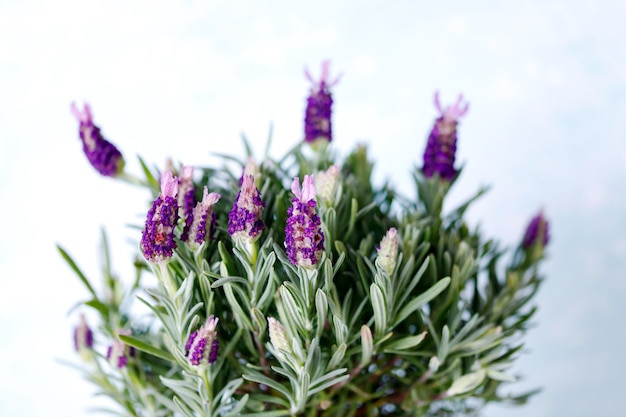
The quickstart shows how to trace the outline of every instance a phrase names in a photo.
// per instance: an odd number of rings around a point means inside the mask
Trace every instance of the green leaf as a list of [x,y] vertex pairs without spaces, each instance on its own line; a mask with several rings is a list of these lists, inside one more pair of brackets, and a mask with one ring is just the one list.
[[430,301],[440,294],[450,283],[450,279],[451,278],[447,277],[440,280],[435,284],[423,293],[414,299],[409,302],[399,313],[397,317],[394,325],[398,324],[404,320],[411,314],[421,307],[421,306]]
[[406,337],[392,342],[385,346],[385,351],[400,351],[404,350],[411,349],[421,343],[425,339],[427,332],[425,331],[418,335]]
[[238,283],[246,285],[244,286],[249,286],[248,281],[245,279],[241,277],[231,276],[227,276],[218,279],[212,283],[211,288],[215,289],[220,287],[228,283]]
[[109,312],[108,307],[97,299],[93,299],[83,303],[86,305],[93,308],[99,312],[105,318],[109,316]]
[[463,394],[473,390],[479,386],[484,380],[487,372],[483,369],[479,370],[462,376],[458,378],[454,381],[452,385],[447,391],[447,396],[453,396]]
[[444,325],[437,355],[442,364],[445,360],[449,352],[450,331],[447,325]]
[[360,332],[361,336],[362,354],[361,359],[360,366],[366,366],[370,361],[374,351],[372,334],[370,328],[366,325],[362,325]]
[[335,351],[332,356],[327,366],[327,369],[332,369],[336,368],[340,364],[344,357],[347,349],[347,345],[345,343],[341,343]]
[[263,384],[279,392],[288,399],[293,399],[292,394],[282,385],[276,381],[259,373],[248,373],[241,376],[248,381],[256,382],[260,384]]
[[76,273],[87,289],[96,300],[99,299],[95,291],[87,278],[80,269],[71,257],[61,246],[57,244],[56,246],[61,255],[68,264],[72,270]]
[[160,189],[160,185],[156,178],[154,176],[147,165],[142,158],[138,156],[138,159],[145,176],[147,182],[152,189],[157,191]]
[[375,327],[375,331],[377,339],[381,337],[386,332],[387,324],[387,309],[384,297],[381,290],[379,286],[373,283],[370,287],[370,295],[371,301],[373,308]]
[[152,345],[146,343],[134,337],[126,335],[121,334],[117,337],[123,342],[141,351],[160,358],[168,361],[173,362],[175,358],[169,353]]

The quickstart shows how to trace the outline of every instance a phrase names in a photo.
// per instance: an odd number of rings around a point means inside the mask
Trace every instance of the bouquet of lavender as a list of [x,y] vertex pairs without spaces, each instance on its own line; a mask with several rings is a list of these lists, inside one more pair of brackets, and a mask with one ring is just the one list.
[[[338,416],[438,416],[476,414],[487,401],[525,402],[532,392],[514,396],[501,393],[501,384],[516,381],[508,372],[524,343],[520,339],[536,309],[529,304],[542,281],[537,268],[549,239],[547,221],[541,212],[532,219],[518,247],[511,254],[467,225],[464,215],[469,206],[487,190],[481,189],[455,210],[443,213],[443,200],[462,171],[454,166],[458,123],[469,107],[460,98],[454,105],[442,108],[435,94],[435,105],[439,114],[430,133],[421,167],[414,168],[415,197],[398,194],[389,184],[374,186],[371,177],[373,164],[362,144],[341,161],[332,150],[331,82],[326,62],[319,82],[306,73],[313,85],[306,106],[304,140],[279,159],[253,157],[247,142],[244,160],[225,156],[221,169],[170,164],[164,170],[152,169],[140,159],[143,172],[140,178],[125,172],[122,153],[102,136],[88,105],[74,108],[86,157],[102,175],[129,181],[149,190],[154,198],[143,225],[137,225],[138,254],[134,281],[119,280],[111,271],[105,234],[103,290],[101,294],[62,247],[57,248],[87,288],[90,298],[80,304],[93,310],[98,323],[89,325],[83,314],[75,331],[75,345],[84,362],[80,367],[88,380],[120,406],[112,413],[127,416]],[[143,306],[147,313],[135,314],[133,304]]]

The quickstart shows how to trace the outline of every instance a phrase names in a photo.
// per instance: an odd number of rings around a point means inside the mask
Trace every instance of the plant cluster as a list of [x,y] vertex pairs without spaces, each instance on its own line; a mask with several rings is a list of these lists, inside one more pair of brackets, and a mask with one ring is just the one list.
[[[87,288],[90,298],[79,305],[93,309],[98,324],[91,328],[83,314],[75,331],[75,346],[83,360],[80,368],[91,383],[120,406],[112,412],[127,416],[257,416],[438,416],[475,414],[488,401],[524,402],[532,393],[505,397],[500,386],[516,379],[508,372],[523,347],[522,337],[536,308],[530,304],[542,281],[537,269],[549,239],[548,224],[541,211],[530,223],[512,254],[468,225],[463,217],[471,204],[487,190],[482,188],[456,209],[443,211],[443,202],[462,171],[455,166],[458,121],[468,110],[461,97],[454,105],[443,108],[435,94],[437,116],[419,167],[414,168],[415,196],[402,195],[388,183],[377,186],[372,180],[373,164],[363,144],[341,159],[332,148],[331,108],[333,103],[327,63],[319,80],[313,80],[306,107],[304,139],[278,159],[269,156],[255,157],[247,141],[245,159],[224,156],[224,165],[217,168],[169,164],[163,169],[151,168],[140,158],[142,177],[135,177],[124,170],[123,156],[94,123],[90,107],[73,107],[86,157],[102,175],[129,181],[151,192],[153,200],[144,224],[137,226],[138,251],[135,280],[122,280],[112,272],[107,239],[103,232],[103,291],[84,275],[65,249],[58,249]],[[144,307],[145,313],[136,313],[137,305]]]

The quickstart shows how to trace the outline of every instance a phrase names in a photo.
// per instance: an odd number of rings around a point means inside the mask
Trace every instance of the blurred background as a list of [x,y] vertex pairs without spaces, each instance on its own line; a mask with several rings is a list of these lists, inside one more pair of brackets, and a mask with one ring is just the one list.
[[91,397],[93,390],[77,371],[58,363],[58,359],[78,362],[72,347],[72,330],[78,315],[67,311],[88,294],[57,253],[54,245],[61,242],[92,280],[97,278],[100,226],[108,229],[116,272],[129,278],[138,233],[125,225],[144,221],[149,194],[98,175],[84,157],[69,103],[88,99],[104,135],[124,152],[129,172],[140,173],[135,155],[140,154],[150,163],[162,166],[168,156],[188,164],[208,164],[213,152],[244,154],[239,135],[244,132],[261,155],[271,123],[274,127],[273,155],[279,155],[303,137],[303,115],[309,84],[302,73],[306,65],[316,77],[323,59],[332,59],[331,72],[344,74],[334,91],[334,145],[343,153],[358,143],[366,142],[376,163],[376,180],[390,179],[411,194],[410,169],[420,162],[428,133],[437,114],[432,104],[432,93],[439,88],[443,103],[452,103],[460,92],[470,101],[470,111],[460,124],[457,160],[466,166],[452,193],[450,203],[459,202],[485,183],[493,189],[469,212],[470,221],[508,245],[516,244],[529,220],[542,206],[551,223],[551,240],[543,270],[547,279],[537,299],[540,309],[515,372],[522,380],[506,388],[513,393],[543,386],[543,391],[521,409],[489,405],[484,416],[622,416],[626,303],[626,122],[626,3],[621,1],[541,0],[506,2],[484,1],[353,1],[279,2],[232,1],[2,0],[0,4],[0,214],[4,224],[0,241],[0,416],[75,417],[104,402]]

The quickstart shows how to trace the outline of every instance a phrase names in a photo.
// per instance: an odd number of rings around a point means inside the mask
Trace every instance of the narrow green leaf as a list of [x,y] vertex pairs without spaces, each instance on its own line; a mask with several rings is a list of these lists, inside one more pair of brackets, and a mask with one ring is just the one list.
[[440,280],[435,284],[423,293],[408,303],[399,313],[396,319],[395,324],[396,325],[403,321],[411,314],[421,307],[421,306],[430,301],[438,295],[448,286],[451,278],[447,277]]
[[120,334],[118,337],[123,342],[141,351],[160,358],[168,361],[173,362],[175,358],[169,353],[152,345],[146,343],[134,337]]
[[370,287],[370,296],[373,309],[374,317],[376,338],[380,338],[385,333],[387,325],[387,310],[385,301],[381,290],[378,285],[372,284]]
[[437,355],[442,364],[445,360],[449,352],[449,348],[450,334],[448,326],[444,325]]
[[241,277],[231,276],[227,276],[218,279],[212,283],[211,288],[215,289],[220,287],[228,283],[239,283],[247,286],[249,285],[247,280]]
[[341,343],[335,351],[332,356],[327,366],[327,369],[332,369],[336,368],[340,364],[344,357],[347,349],[347,345],[345,343]]
[[61,246],[57,244],[56,246],[61,255],[68,264],[72,270],[76,273],[87,289],[96,300],[99,299],[95,291],[87,278],[80,269],[71,257]]
[[406,337],[392,342],[385,346],[385,351],[389,350],[390,351],[400,351],[414,348],[416,346],[422,342],[425,338],[428,332],[424,331],[424,332],[418,335]]
[[373,346],[373,339],[372,334],[370,328],[366,325],[362,325],[360,332],[361,336],[362,353],[360,365],[365,367],[369,363],[373,354],[374,347]]
[[458,378],[454,381],[452,385],[447,391],[448,396],[453,396],[463,394],[473,390],[479,386],[484,380],[487,372],[483,369],[479,370],[462,376]]

